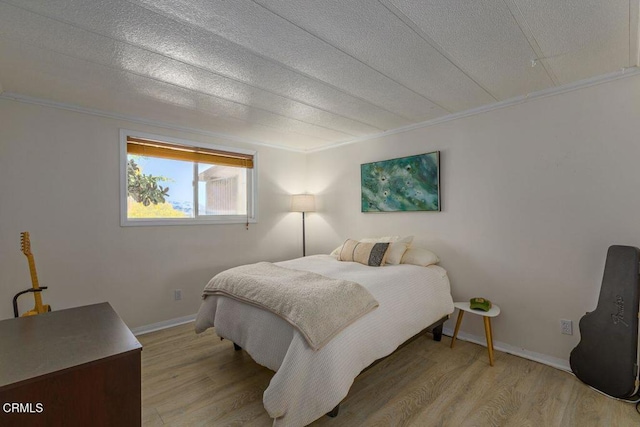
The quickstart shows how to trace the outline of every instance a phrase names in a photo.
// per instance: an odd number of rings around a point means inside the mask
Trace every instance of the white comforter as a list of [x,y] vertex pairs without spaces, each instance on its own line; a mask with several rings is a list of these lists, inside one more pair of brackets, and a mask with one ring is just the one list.
[[263,401],[265,408],[274,421],[273,425],[279,427],[307,425],[330,411],[344,399],[357,375],[374,361],[391,353],[403,342],[454,310],[449,281],[445,270],[438,266],[388,265],[381,267],[371,267],[352,262],[341,262],[329,255],[316,255],[278,263],[282,267],[310,271],[329,277],[353,281],[365,286],[379,302],[379,307],[361,318],[334,337],[331,341],[318,351],[311,349],[301,334],[285,321],[269,312],[225,297],[208,296],[203,302],[196,318],[196,332],[201,332],[215,325],[217,334],[234,342],[244,348],[256,362],[276,372],[264,394]]

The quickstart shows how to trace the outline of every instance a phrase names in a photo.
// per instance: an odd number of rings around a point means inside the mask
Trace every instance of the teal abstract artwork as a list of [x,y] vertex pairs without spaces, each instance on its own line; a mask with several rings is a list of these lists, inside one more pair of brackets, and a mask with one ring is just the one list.
[[436,152],[364,164],[361,165],[361,202],[362,212],[424,211],[441,211],[439,176],[439,151]]

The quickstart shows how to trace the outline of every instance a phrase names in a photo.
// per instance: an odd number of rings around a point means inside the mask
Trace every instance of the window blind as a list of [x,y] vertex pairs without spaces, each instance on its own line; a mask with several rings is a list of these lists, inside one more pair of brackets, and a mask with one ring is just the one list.
[[154,157],[176,160],[191,161],[201,163],[246,168],[251,170],[254,166],[254,162],[253,155],[240,153],[223,151],[198,147],[193,147],[156,141],[133,137],[127,137],[127,153],[135,155]]

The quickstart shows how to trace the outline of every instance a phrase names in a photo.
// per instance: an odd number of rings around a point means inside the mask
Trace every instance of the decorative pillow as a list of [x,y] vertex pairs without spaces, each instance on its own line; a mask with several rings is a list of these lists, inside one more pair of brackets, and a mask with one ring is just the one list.
[[[387,254],[386,264],[400,264],[401,259],[404,252],[410,245],[414,237],[415,236],[408,236],[404,237],[396,236],[384,236],[386,237],[364,238],[358,240],[362,243],[383,243],[387,242],[394,243],[390,246],[389,251],[393,250],[396,243],[406,243],[403,250],[402,244],[396,247],[393,253],[389,252]],[[343,244],[332,251],[330,255],[338,256],[342,250]]]
[[410,264],[422,266],[428,266],[434,264],[436,264],[440,261],[436,254],[429,250],[422,248],[408,248],[402,257],[401,264]]
[[360,239],[361,242],[390,242],[389,248],[385,262],[385,264],[395,265],[400,264],[403,255],[413,240],[414,236],[408,236],[404,237],[396,236],[385,236],[387,237],[369,238]]
[[385,259],[386,264],[395,265],[400,264],[403,256],[405,252],[408,248],[408,243],[400,242],[393,242],[389,244],[389,248],[387,252],[386,261]]
[[389,242],[381,243],[365,243],[350,239],[348,239],[343,245],[338,257],[338,261],[352,261],[371,266],[380,266],[384,264],[386,256],[389,246]]

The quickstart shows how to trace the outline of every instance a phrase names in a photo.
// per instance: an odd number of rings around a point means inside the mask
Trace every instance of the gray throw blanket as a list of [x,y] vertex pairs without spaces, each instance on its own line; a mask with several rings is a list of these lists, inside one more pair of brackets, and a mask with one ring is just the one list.
[[286,320],[300,332],[314,350],[318,350],[346,327],[378,306],[378,302],[364,287],[357,283],[344,280],[333,279],[311,272],[288,269],[266,262],[262,262],[229,269],[213,277],[204,290],[204,299],[208,295],[223,295],[268,310]]

